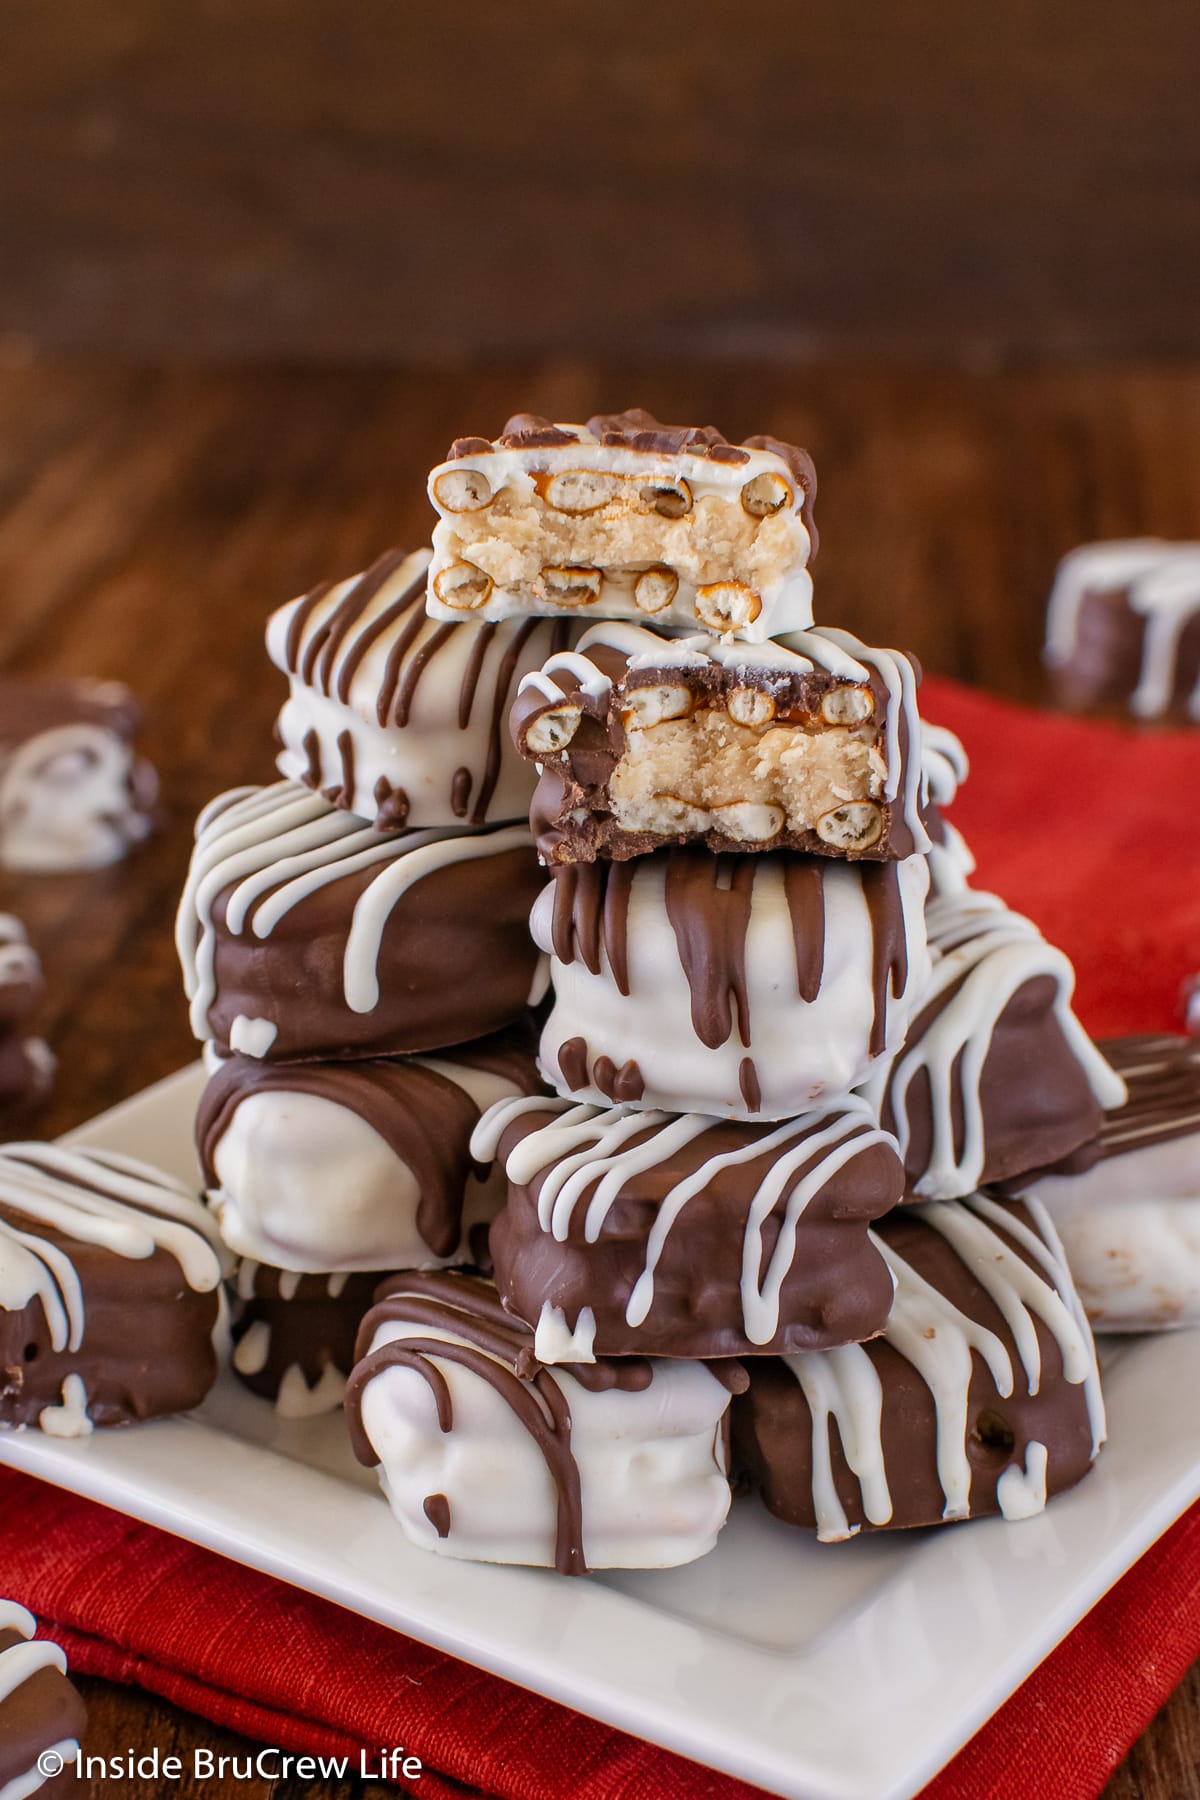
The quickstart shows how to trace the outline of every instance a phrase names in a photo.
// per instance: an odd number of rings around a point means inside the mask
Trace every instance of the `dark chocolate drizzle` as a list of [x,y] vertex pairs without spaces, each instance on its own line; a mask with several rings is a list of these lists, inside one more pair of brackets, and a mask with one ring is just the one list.
[[874,1002],[873,1019],[869,1048],[873,1057],[880,1055],[886,1047],[887,1025],[887,1005],[889,993],[897,998],[904,993],[908,977],[908,949],[904,915],[899,886],[898,864],[880,863],[862,866],[863,893],[871,919],[873,940],[873,964],[872,971]]
[[808,1003],[815,1001],[819,993],[824,970],[825,936],[825,910],[824,877],[821,865],[800,859],[788,858],[783,864],[784,887],[792,928],[799,998]]
[[444,1494],[436,1493],[426,1497],[423,1503],[423,1511],[434,1527],[440,1539],[448,1537],[451,1526],[451,1511],[448,1499]]
[[757,864],[750,859],[679,851],[671,857],[665,874],[665,905],[690,991],[692,1024],[700,1041],[713,1050],[728,1041],[733,1031],[735,1012],[739,1037],[747,1048],[751,1041],[751,1022],[745,970],[746,949]]
[[[794,946],[798,996],[808,1004],[817,999],[824,973],[826,904],[825,883],[830,866],[827,862],[790,857],[714,855],[702,846],[672,846],[657,853],[656,860],[665,867],[664,901],[691,996],[692,1023],[699,1040],[712,1049],[728,1041],[736,1025],[743,1045],[751,1046],[751,1019],[746,983],[746,948],[753,917],[753,888],[758,872],[774,860],[781,869]],[[551,934],[554,955],[564,964],[579,959],[593,975],[601,974],[603,953],[620,994],[629,997],[628,919],[633,883],[645,865],[643,860],[556,866]],[[897,863],[858,864],[858,873],[872,925],[874,1012],[870,1048],[873,1057],[886,1045],[888,997],[902,995],[908,979],[908,950]]]
[[375,828],[379,830],[401,829],[406,825],[411,808],[409,797],[404,789],[391,785],[384,776],[379,776],[372,794],[376,804]]
[[[361,576],[328,618],[310,634],[307,629],[314,610],[329,593],[331,584],[324,583],[298,603],[288,629],[284,658],[289,671],[307,685],[347,706],[354,676],[372,645],[409,615],[388,653],[375,705],[377,724],[403,730],[409,725],[416,692],[425,673],[461,627],[453,622],[431,627],[423,603],[427,584],[424,570],[345,646],[374,596],[407,558],[403,551],[390,551]],[[520,624],[499,662],[491,692],[484,768],[469,817],[472,824],[484,823],[501,772],[504,729],[513,677],[529,638],[544,622],[532,618]],[[460,685],[457,712],[459,729],[465,731],[470,723],[486,658],[496,638],[497,625],[465,623],[475,635]],[[303,740],[308,766],[304,779],[315,789],[321,777],[319,738],[313,731]],[[346,750],[340,738],[342,788],[325,792],[339,804],[348,805],[353,795]],[[464,786],[457,776],[452,801],[455,817],[466,817],[471,777]],[[551,631],[548,655],[566,647],[570,631],[569,621],[556,621]]]
[[[375,1059],[349,1064],[329,1062],[274,1064],[235,1055],[225,1062],[205,1087],[196,1116],[196,1138],[207,1187],[216,1187],[215,1152],[239,1104],[253,1093],[294,1092],[327,1099],[363,1117],[412,1172],[420,1192],[416,1224],[425,1243],[436,1256],[452,1256],[461,1241],[464,1191],[474,1168],[467,1144],[480,1112],[467,1093],[450,1078],[415,1061]],[[514,1069],[521,1069],[516,1086],[537,1091],[529,1059],[513,1050]],[[453,1060],[455,1052],[442,1052],[441,1060]],[[504,1059],[508,1053],[498,1045],[497,1054]]]
[[[376,1302],[361,1326],[356,1354],[359,1359],[348,1384],[345,1405],[353,1448],[360,1462],[373,1467],[380,1461],[362,1425],[362,1394],[372,1378],[390,1367],[412,1367],[428,1382],[435,1401],[440,1429],[449,1433],[454,1424],[451,1394],[437,1361],[456,1363],[490,1384],[533,1439],[545,1459],[557,1492],[556,1570],[571,1575],[586,1573],[579,1469],[571,1450],[571,1408],[561,1383],[535,1360],[531,1331],[505,1311],[492,1285],[479,1278],[460,1274],[417,1272],[388,1279],[378,1290]],[[617,1387],[639,1392],[649,1386],[653,1371],[644,1359],[630,1358],[559,1370],[594,1391]],[[399,1321],[450,1333],[464,1343],[433,1337],[406,1337],[369,1349],[380,1326]]]

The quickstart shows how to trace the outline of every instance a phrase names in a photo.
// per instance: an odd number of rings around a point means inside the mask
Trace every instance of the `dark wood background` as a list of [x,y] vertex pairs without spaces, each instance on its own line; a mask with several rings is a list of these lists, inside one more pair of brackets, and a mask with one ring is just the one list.
[[[445,372],[195,373],[36,368],[0,371],[0,664],[19,670],[84,672],[129,680],[147,705],[146,747],[164,776],[164,831],[117,868],[79,877],[0,877],[0,906],[22,914],[44,955],[50,990],[43,1023],[62,1061],[56,1096],[37,1125],[48,1134],[63,1130],[191,1059],[170,931],[196,810],[219,789],[271,773],[271,726],[283,685],[262,654],[262,624],[271,607],[324,575],[350,574],[391,543],[416,544],[430,526],[422,474],[459,429],[489,428],[521,404],[574,418],[639,399],[669,418],[711,418],[737,434],[765,423],[810,445],[821,469],[819,611],[877,640],[913,645],[931,668],[1036,700],[1043,603],[1057,556],[1083,537],[1152,531],[1200,537],[1200,368],[1093,367],[995,375],[852,367],[803,370],[705,365],[667,372],[649,362],[602,366],[573,362]],[[1194,1673],[1114,1777],[1106,1800],[1200,1800],[1200,1685]],[[141,1694],[91,1683],[90,1749],[230,1747],[226,1735]],[[268,1800],[265,1785],[184,1787],[180,1799]],[[150,1784],[126,1784],[127,1800],[161,1800]],[[273,1800],[301,1800],[296,1784],[278,1787]]]
[[487,0],[428,6],[383,0],[6,0],[0,10],[0,328],[14,357],[36,349],[160,358],[436,360],[479,353],[596,356],[638,349],[676,358],[883,352],[969,361],[1123,353],[1186,354],[1200,343],[1200,9],[1193,0],[1009,0],[1001,6],[949,0],[763,0],[739,9],[725,0],[498,6]]

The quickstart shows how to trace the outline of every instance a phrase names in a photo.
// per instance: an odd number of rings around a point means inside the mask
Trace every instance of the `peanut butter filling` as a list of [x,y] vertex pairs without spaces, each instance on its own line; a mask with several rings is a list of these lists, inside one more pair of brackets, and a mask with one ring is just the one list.
[[[814,832],[833,848],[868,849],[883,833],[881,801],[887,774],[885,761],[871,734],[840,727],[769,724],[764,729],[738,723],[719,707],[686,711],[691,699],[683,688],[651,689],[657,700],[642,713],[658,709],[663,716],[646,725],[627,715],[627,747],[609,778],[609,796],[615,818],[624,831],[665,835],[714,829],[747,842],[767,842],[781,831]],[[681,716],[664,716],[674,707]]]

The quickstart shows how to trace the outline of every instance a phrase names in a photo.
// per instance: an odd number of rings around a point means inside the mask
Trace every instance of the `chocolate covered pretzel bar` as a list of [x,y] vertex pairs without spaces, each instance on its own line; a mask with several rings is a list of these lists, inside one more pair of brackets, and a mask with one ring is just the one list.
[[812,511],[817,479],[806,451],[761,435],[733,445],[715,428],[666,427],[643,410],[590,418],[586,425],[560,425],[533,414],[516,415],[495,442],[477,437],[459,439],[429,477],[429,495],[441,518],[434,532],[427,608],[442,620],[561,614],[646,620],[757,642],[811,624],[811,580],[806,567],[817,541]]
[[589,628],[576,650],[558,653],[522,681],[509,723],[518,749],[542,769],[531,815],[540,856],[551,864],[637,857],[666,844],[702,840],[715,852],[788,848],[832,856],[896,859],[931,848],[922,813],[921,729],[916,700],[919,670],[906,655],[867,647],[845,632],[826,630],[793,633],[780,642],[754,646],[703,635],[673,639],[648,628],[613,621]]
[[1060,565],[1049,604],[1044,656],[1059,701],[1076,710],[1120,706],[1142,719],[1158,719],[1173,715],[1200,722],[1200,544],[1144,540],[1099,542],[1075,549]]

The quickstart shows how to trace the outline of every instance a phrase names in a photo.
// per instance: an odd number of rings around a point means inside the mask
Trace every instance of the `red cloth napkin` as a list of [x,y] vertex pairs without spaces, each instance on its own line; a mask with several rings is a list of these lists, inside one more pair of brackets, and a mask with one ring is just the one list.
[[[401,1745],[423,1759],[420,1800],[685,1800],[761,1800],[761,1790],[654,1747],[262,1575],[13,1471],[0,1471],[0,1568],[4,1591],[34,1610],[76,1670],[139,1685],[211,1720],[281,1748],[357,1759],[362,1748]],[[1200,1511],[1198,1504],[1168,1532],[1065,1640],[923,1793],[922,1800],[1082,1800],[1093,1797],[1200,1651]]]
[[[426,1769],[416,1791],[428,1800],[477,1795],[499,1800],[752,1800],[759,1791],[627,1736],[261,1575],[16,1473],[0,1471],[0,1588],[38,1614],[76,1669],[143,1686],[213,1721],[289,1750],[357,1756],[359,1749],[404,1744]],[[1095,1034],[1177,1027],[1180,983],[1200,962],[1200,847],[1191,834],[1200,786],[1200,731],[1155,734],[1044,716],[932,679],[922,691],[925,715],[958,731],[972,756],[972,775],[952,815],[979,858],[977,884],[997,890],[1073,956],[1079,970],[1078,1010]],[[1094,1795],[1200,1651],[1200,1505],[1179,1521],[1050,1656],[926,1791],[925,1800],[1082,1800]]]
[[979,861],[973,884],[997,892],[1072,957],[1078,976],[1076,1011],[1094,1036],[1183,1028],[1181,993],[1185,977],[1200,969],[1200,728],[1154,731],[1035,712],[940,679],[928,678],[921,690],[922,715],[959,733],[971,758],[971,773],[949,814]]

